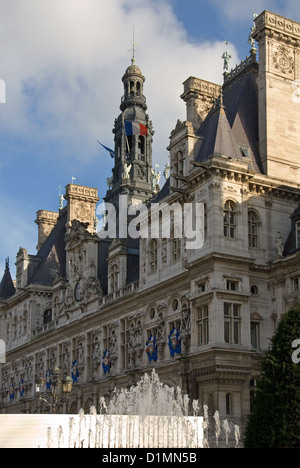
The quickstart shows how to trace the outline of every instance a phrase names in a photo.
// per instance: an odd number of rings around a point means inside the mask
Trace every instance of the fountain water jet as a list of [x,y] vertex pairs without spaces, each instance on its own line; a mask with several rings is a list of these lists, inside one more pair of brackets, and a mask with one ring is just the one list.
[[[70,418],[68,437],[64,437],[60,427],[58,443],[61,447],[64,441],[68,441],[68,447],[123,448],[136,448],[140,447],[151,448],[203,448],[203,418],[199,416],[199,405],[197,399],[191,403],[194,416],[189,416],[190,408],[190,400],[188,396],[183,394],[179,386],[175,389],[161,383],[157,374],[153,370],[151,375],[145,374],[137,384],[128,389],[115,390],[108,402],[102,396],[99,401],[100,414],[98,415],[95,407],[91,407],[89,415],[85,415],[82,409],[77,417]],[[54,437],[55,431],[48,430],[48,447],[55,446]]]
[[[57,444],[61,446],[65,443],[70,448],[76,447],[83,448],[209,448],[209,416],[208,407],[204,404],[203,409],[204,417],[199,415],[200,409],[198,400],[191,401],[187,395],[183,395],[180,388],[169,387],[161,383],[154,369],[151,374],[145,374],[137,384],[128,389],[115,389],[110,399],[106,401],[104,397],[99,399],[100,414],[97,414],[96,408],[91,406],[89,416],[81,410],[78,416],[70,418],[68,427],[69,431],[68,437],[65,437],[60,426]],[[220,415],[217,410],[214,415],[216,443],[218,447],[218,441],[221,431]],[[54,437],[55,432],[48,427],[48,442],[47,446],[51,448],[55,446]],[[230,431],[229,423],[226,419],[222,425],[226,438],[226,446],[228,446]],[[240,435],[238,426],[234,426],[236,446],[238,447]]]

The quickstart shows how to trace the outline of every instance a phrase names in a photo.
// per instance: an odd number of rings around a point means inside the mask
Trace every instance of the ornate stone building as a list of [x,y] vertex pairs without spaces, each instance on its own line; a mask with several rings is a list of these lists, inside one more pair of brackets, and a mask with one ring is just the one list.
[[[264,10],[255,20],[250,57],[230,72],[225,68],[223,86],[192,77],[185,80],[182,98],[187,106],[187,121],[178,123],[170,138],[170,172],[160,190],[152,164],[152,139],[154,134],[143,92],[145,78],[133,60],[123,77],[124,93],[121,104],[121,113],[115,122],[115,164],[104,201],[115,205],[119,220],[127,206],[120,207],[120,195],[126,196],[128,205],[152,203],[176,204],[201,203],[203,207],[203,246],[198,249],[187,249],[186,240],[176,233],[177,226],[173,223],[169,237],[133,239],[117,229],[116,236],[98,236],[95,216],[98,199],[97,189],[70,184],[66,188],[67,206],[56,213],[37,211],[38,252],[31,256],[24,247],[19,249],[16,262],[16,285],[12,283],[8,262],[0,288],[0,338],[6,342],[6,363],[1,366],[0,410],[5,413],[46,411],[47,407],[36,398],[35,381],[48,376],[46,398],[51,398],[51,372],[57,363],[63,375],[72,375],[74,383],[70,397],[58,407],[58,411],[77,413],[80,408],[99,407],[99,397],[109,395],[114,388],[131,385],[154,367],[164,383],[180,387],[209,408],[242,423],[250,410],[251,390],[259,373],[259,358],[267,349],[281,314],[300,301],[300,55],[300,24]],[[254,40],[259,44],[259,64]]]

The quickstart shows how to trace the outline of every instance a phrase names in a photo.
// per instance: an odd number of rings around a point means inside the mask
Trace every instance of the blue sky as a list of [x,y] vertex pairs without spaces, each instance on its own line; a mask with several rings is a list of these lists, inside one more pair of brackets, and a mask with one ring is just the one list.
[[0,278],[3,272],[6,256],[10,257],[12,275],[15,276],[15,258],[20,246],[25,247],[31,255],[36,253],[37,227],[34,222],[38,209],[57,211],[59,187],[63,189],[75,177],[78,184],[98,188],[101,200],[106,191],[106,179],[111,173],[113,159],[98,145],[97,140],[110,147],[114,145],[112,130],[115,118],[119,115],[123,87],[121,79],[130,62],[133,25],[138,46],[136,60],[146,78],[144,90],[148,105],[148,112],[154,126],[153,162],[163,168],[168,156],[167,149],[170,134],[178,119],[185,120],[185,104],[180,99],[183,81],[192,75],[218,83],[222,83],[224,41],[228,41],[228,49],[232,57],[230,65],[233,67],[249,53],[248,37],[254,13],[260,13],[266,9],[300,22],[299,0],[253,0],[247,3],[238,0],[10,0],[0,0],[0,78],[6,82],[6,103],[0,106]]

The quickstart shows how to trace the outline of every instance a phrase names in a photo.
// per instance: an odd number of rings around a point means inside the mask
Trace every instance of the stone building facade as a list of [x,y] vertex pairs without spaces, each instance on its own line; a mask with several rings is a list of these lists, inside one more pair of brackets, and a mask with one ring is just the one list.
[[[70,184],[66,188],[67,206],[56,213],[37,211],[38,252],[31,256],[24,247],[19,249],[16,262],[16,286],[12,282],[8,264],[0,288],[0,338],[6,343],[6,363],[1,366],[0,410],[5,413],[47,411],[47,406],[38,399],[35,392],[35,380],[48,377],[48,389],[44,396],[51,399],[51,371],[57,363],[63,375],[73,375],[73,389],[68,399],[60,401],[59,412],[77,413],[81,407],[87,412],[92,404],[99,408],[99,398],[110,394],[115,388],[133,385],[143,373],[155,368],[163,383],[180,388],[202,404],[206,403],[212,413],[216,410],[242,424],[250,410],[251,390],[259,373],[259,359],[267,349],[281,314],[300,302],[300,101],[300,24],[264,10],[255,20],[253,35],[259,46],[259,63],[253,40],[250,56],[232,71],[225,71],[222,86],[193,77],[186,79],[182,96],[187,108],[187,121],[178,121],[169,139],[170,168],[162,188],[158,187],[159,176],[152,168],[152,139],[154,134],[143,92],[145,78],[133,59],[123,77],[124,93],[121,103],[121,113],[115,122],[115,164],[104,201],[115,206],[119,221],[125,208],[120,206],[121,195],[129,205],[150,207],[153,202],[171,206],[198,203],[203,207],[202,227],[203,245],[200,249],[188,249],[186,239],[179,235],[176,223],[171,224],[170,236],[134,239],[117,228],[115,236],[100,236],[97,230],[96,207],[99,201],[97,189]],[[131,123],[138,131],[127,131],[126,122]]]

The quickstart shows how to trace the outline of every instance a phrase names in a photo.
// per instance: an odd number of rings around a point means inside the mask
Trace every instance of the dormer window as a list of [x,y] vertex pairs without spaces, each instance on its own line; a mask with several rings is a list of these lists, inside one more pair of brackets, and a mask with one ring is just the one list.
[[[172,162],[171,175],[176,176],[182,177],[184,174],[184,156],[183,152],[180,151],[176,153],[172,159]],[[174,184],[177,188],[178,187],[183,183],[180,180],[175,178],[174,180]]]
[[241,148],[240,146],[240,151],[242,156],[246,158],[249,158],[250,157],[249,148],[244,146],[242,146]]
[[239,283],[238,281],[226,280],[226,289],[230,291],[238,291],[239,287]]
[[44,325],[46,325],[52,322],[52,310],[50,309],[46,309],[44,313],[43,320]]

